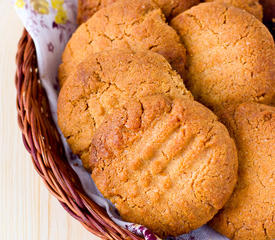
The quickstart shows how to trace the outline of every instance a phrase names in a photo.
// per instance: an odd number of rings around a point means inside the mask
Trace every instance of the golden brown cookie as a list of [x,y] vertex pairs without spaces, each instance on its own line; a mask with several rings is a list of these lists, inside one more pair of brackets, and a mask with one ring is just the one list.
[[159,93],[173,97],[187,95],[192,98],[191,94],[187,91],[180,76],[174,71],[166,60],[162,56],[151,51],[145,51],[133,53],[128,51],[115,49],[113,50],[105,51],[91,55],[76,67],[76,71],[71,75],[62,88],[59,96],[57,109],[58,113],[58,123],[62,132],[66,138],[73,152],[81,157],[86,168],[91,168],[88,164],[89,152],[90,143],[95,130],[104,120],[105,116],[112,113],[114,109],[121,108],[131,99],[137,101],[143,96],[151,95]]
[[[180,13],[188,9],[194,5],[199,4],[200,0],[152,0],[152,2],[154,1],[162,10],[168,19],[169,18],[174,17]],[[118,0],[78,0],[78,23],[80,24],[86,21],[92,16],[99,10],[117,1]],[[134,1],[132,0],[128,0],[128,2],[130,1]]]
[[240,9],[214,2],[209,3],[202,3],[192,8],[181,14],[172,20],[172,25],[179,33],[187,50],[187,77],[186,85],[193,94],[196,99],[218,113],[220,109],[227,109],[231,105],[237,105],[243,102],[252,101],[269,104],[275,96],[275,48],[273,39],[267,28],[258,20],[250,14]]
[[233,6],[239,8],[246,10],[248,12],[253,15],[261,21],[262,21],[263,17],[263,8],[261,4],[260,5],[259,0],[205,0],[205,2],[211,2],[215,1],[215,2],[228,4]]
[[78,24],[80,24],[85,22],[99,10],[111,4],[117,1],[115,0],[78,0],[78,7],[77,20]]
[[154,0],[162,10],[168,20],[174,17],[190,8],[195,5],[199,4],[200,2],[200,0]]
[[229,238],[236,240],[270,240],[275,239],[275,170],[275,108],[270,106],[253,103],[246,103],[240,105],[235,112],[231,126],[234,134],[238,150],[239,166],[239,176],[237,186],[231,198],[225,206],[210,223],[212,227]]
[[[144,225],[152,230],[161,237],[168,236],[177,236],[199,227],[209,221],[230,197],[237,179],[237,154],[234,142],[230,137],[224,125],[217,121],[217,117],[207,108],[189,98],[171,98],[159,95],[140,98],[139,102],[129,102],[124,109],[119,109],[107,119],[97,130],[93,138],[91,148],[91,165],[93,166],[92,177],[100,192],[114,203],[124,220]],[[134,119],[134,124],[129,124],[129,119]]]
[[158,6],[149,0],[130,1],[126,0],[119,0],[113,4],[100,10],[90,19],[85,23],[81,25],[73,35],[66,47],[62,58],[63,62],[59,69],[59,78],[61,86],[77,64],[81,62],[87,56],[92,53],[115,48],[130,49],[135,51],[144,50],[151,50],[164,56],[176,71],[184,77],[184,73],[186,53],[184,46],[181,43],[176,31],[165,22],[165,18]]

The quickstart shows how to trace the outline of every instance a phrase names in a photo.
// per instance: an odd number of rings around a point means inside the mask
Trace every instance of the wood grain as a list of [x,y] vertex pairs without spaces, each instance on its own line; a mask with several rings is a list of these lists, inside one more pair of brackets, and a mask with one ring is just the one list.
[[0,8],[1,12],[0,19],[0,101],[0,188],[0,240],[65,240],[88,239],[94,240],[99,239],[90,233],[79,223],[67,214],[56,199],[50,195],[32,165],[30,158],[23,145],[20,132],[17,123],[17,119],[15,101],[16,94],[14,85],[15,63],[15,57],[18,40],[22,32],[23,27],[12,6],[10,1],[6,1],[0,0]]

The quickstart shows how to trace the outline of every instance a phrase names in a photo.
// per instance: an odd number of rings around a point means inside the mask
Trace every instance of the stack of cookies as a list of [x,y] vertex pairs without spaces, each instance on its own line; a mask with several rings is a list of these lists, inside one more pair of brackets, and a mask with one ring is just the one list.
[[78,20],[81,24],[66,46],[59,70],[59,78],[61,89],[58,101],[58,123],[73,152],[81,158],[83,165],[90,173],[100,192],[114,204],[124,220],[144,225],[161,237],[181,235],[197,228],[208,222],[213,228],[231,239],[275,239],[275,189],[274,178],[275,156],[275,95],[275,49],[273,37],[262,22],[263,9],[257,0],[236,1],[224,0],[208,1],[204,3],[194,0],[79,0]]

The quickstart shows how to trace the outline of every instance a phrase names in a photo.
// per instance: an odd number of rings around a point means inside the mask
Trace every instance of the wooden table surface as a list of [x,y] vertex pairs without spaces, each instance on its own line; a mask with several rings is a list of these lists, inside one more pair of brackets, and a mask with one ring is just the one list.
[[17,47],[17,43],[21,35],[23,27],[16,14],[9,0],[0,0],[0,7],[1,11],[0,20],[0,164],[1,162],[0,172],[0,240],[62,240],[99,239],[90,233],[78,222],[68,215],[55,198],[49,194],[32,165],[30,157],[23,145],[21,135],[17,123],[17,117],[16,113],[14,77],[15,71],[15,56]]

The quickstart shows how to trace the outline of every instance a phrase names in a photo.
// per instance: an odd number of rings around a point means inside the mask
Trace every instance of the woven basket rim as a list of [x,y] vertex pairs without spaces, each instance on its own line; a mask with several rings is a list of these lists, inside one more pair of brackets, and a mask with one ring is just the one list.
[[19,41],[16,57],[16,67],[15,84],[17,93],[16,100],[16,104],[18,116],[18,125],[22,132],[22,138],[25,147],[30,154],[35,169],[38,173],[49,190],[51,194],[55,196],[67,212],[76,219],[89,231],[101,239],[120,240],[128,239],[141,240],[142,238],[135,235],[129,231],[120,227],[113,222],[107,214],[105,209],[102,208],[90,199],[84,191],[77,176],[70,166],[65,156],[63,147],[60,136],[52,119],[46,94],[39,80],[35,47],[32,39],[25,28]]

